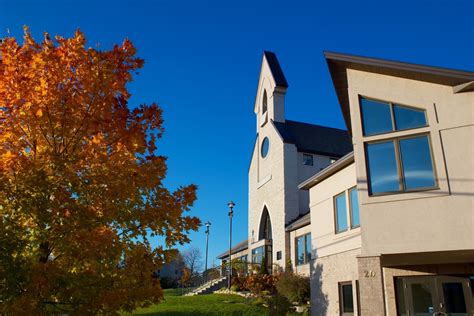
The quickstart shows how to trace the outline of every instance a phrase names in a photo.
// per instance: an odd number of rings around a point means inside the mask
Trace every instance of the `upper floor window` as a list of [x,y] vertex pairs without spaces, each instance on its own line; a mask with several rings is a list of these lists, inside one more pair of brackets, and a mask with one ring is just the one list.
[[370,195],[394,192],[403,192],[424,189],[428,189],[436,187],[436,182],[434,172],[429,135],[423,134],[375,142],[366,144],[366,155],[368,171],[369,189]]
[[313,166],[313,155],[309,154],[303,154],[303,165],[312,166]]
[[336,233],[339,233],[347,230],[348,228],[347,214],[346,201],[346,196],[345,191],[334,198],[335,204],[335,215]]
[[[351,230],[360,226],[359,207],[357,191],[357,188],[354,187],[334,197],[335,226],[336,233],[340,233],[348,230],[350,225]],[[347,198],[348,196],[349,203],[347,203]]]
[[392,103],[361,98],[361,111],[363,131],[364,136],[370,136],[390,132],[416,128],[427,126],[426,114],[424,110]]
[[311,234],[309,233],[302,236],[297,237],[296,240],[296,265],[300,265],[308,263],[311,259],[311,254],[312,250],[311,243]]
[[267,99],[267,94],[265,89],[264,91],[262,101],[262,114],[265,114],[267,111],[268,106],[267,103],[268,102]]

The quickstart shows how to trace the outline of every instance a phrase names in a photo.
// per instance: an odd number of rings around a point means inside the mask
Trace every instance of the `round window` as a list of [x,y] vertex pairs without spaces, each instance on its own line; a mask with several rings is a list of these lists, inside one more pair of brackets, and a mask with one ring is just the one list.
[[262,143],[261,148],[261,154],[262,158],[265,158],[267,156],[269,149],[269,139],[266,137],[265,137]]

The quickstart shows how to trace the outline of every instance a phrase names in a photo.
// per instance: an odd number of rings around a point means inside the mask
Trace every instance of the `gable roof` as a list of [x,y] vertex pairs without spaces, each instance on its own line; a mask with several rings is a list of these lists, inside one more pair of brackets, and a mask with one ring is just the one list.
[[281,67],[275,53],[268,51],[264,51],[264,55],[267,61],[273,77],[277,86],[287,88],[288,84]]
[[[360,56],[331,52],[324,52],[333,83],[342,111],[348,130],[351,131],[351,125],[349,107],[348,85],[347,76],[347,69],[351,69],[391,76],[427,82],[455,87],[455,86],[464,85],[474,80],[474,72],[422,65]],[[467,91],[465,87],[463,87],[464,91]]]
[[310,153],[337,157],[341,157],[352,151],[352,144],[348,132],[344,130],[305,123],[288,120],[284,122],[272,122],[285,143],[294,144],[299,152],[306,152]]

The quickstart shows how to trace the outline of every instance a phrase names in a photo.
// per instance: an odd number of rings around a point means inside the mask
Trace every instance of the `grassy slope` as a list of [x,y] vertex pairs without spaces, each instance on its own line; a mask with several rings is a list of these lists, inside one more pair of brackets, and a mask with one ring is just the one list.
[[249,304],[245,298],[234,295],[228,295],[214,294],[186,297],[178,295],[175,290],[165,290],[165,300],[161,303],[148,308],[140,309],[136,310],[132,315],[165,315],[169,316],[214,315],[233,315],[237,316],[252,315],[258,315],[263,316],[268,314],[265,308]]

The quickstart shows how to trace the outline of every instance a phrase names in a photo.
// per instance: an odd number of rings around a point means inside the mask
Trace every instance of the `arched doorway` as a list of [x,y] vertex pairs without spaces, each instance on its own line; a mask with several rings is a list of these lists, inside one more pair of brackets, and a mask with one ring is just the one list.
[[272,273],[273,258],[272,249],[272,228],[270,216],[267,208],[265,206],[261,216],[259,228],[258,239],[259,241],[264,240],[263,245],[259,247],[252,250],[252,262],[260,264],[264,261],[266,266],[269,273]]

